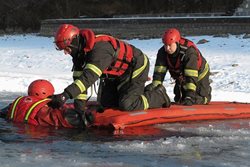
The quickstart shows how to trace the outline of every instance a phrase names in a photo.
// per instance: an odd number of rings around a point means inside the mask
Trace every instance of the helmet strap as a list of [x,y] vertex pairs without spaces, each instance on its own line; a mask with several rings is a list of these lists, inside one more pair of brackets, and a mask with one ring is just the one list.
[[82,52],[84,52],[83,49],[86,45],[86,40],[80,35],[78,36],[77,36],[73,39],[71,44],[68,46],[70,47],[72,51],[71,56],[74,58],[78,58],[83,55],[84,55],[86,54]]
[[86,54],[84,51],[84,47],[86,46],[86,41],[84,37],[80,35],[78,38],[79,40],[78,51],[78,53],[77,57],[79,58],[83,56],[83,59]]
[[79,54],[80,49],[79,49],[81,44],[79,38],[79,36],[76,36],[72,41],[70,45],[69,46],[71,50],[71,56],[73,57],[77,57]]

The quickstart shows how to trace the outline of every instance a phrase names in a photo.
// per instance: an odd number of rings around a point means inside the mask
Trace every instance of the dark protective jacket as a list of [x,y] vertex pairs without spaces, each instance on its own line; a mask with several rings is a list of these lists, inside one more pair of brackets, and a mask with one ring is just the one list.
[[[207,82],[205,84],[207,85],[205,89],[210,89],[209,82],[207,78],[209,74],[209,66],[207,62],[195,45],[194,43],[182,37],[178,46],[177,50],[174,54],[170,55],[165,51],[164,46],[159,49],[157,56],[153,77],[153,84],[157,85],[163,82],[167,71],[169,71],[171,76],[176,82],[176,84],[180,85],[185,92],[185,96],[189,96],[190,97],[195,98],[195,92],[199,89],[204,89],[199,87],[199,83],[206,77]],[[203,95],[209,99],[205,100],[204,103],[207,103],[210,99],[210,97],[207,97],[209,95]],[[206,91],[209,92],[209,90]]]
[[7,115],[7,119],[13,121],[13,122],[24,123],[33,124],[31,125],[53,126],[60,127],[73,128],[73,126],[69,123],[65,117],[65,113],[67,113],[67,108],[65,108],[61,110],[57,109],[53,109],[47,106],[47,103],[51,100],[49,99],[39,99],[35,97],[31,96],[20,96],[11,104],[8,110]]
[[[140,50],[133,46],[117,39],[113,37],[105,35],[99,35],[95,36],[92,30],[85,29],[81,31],[81,35],[85,38],[86,43],[83,51],[86,55],[73,58],[73,62],[74,66],[73,71],[73,75],[75,79],[74,83],[68,86],[65,90],[72,98],[78,98],[78,96],[82,94],[103,75],[114,78],[121,77],[129,78],[138,76],[146,68],[147,62],[147,58]],[[128,70],[131,70],[138,69],[136,74],[132,73],[136,76],[129,76],[132,75]]]

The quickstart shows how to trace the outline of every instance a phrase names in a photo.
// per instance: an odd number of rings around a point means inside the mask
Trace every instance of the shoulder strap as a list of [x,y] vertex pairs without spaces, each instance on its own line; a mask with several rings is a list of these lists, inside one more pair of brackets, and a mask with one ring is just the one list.
[[180,53],[184,54],[183,55],[181,59],[182,62],[186,54],[187,49],[191,47],[193,47],[196,51],[198,57],[197,64],[197,68],[200,69],[202,64],[202,59],[200,51],[198,49],[195,44],[191,41],[182,37],[180,41],[180,49],[181,49]]

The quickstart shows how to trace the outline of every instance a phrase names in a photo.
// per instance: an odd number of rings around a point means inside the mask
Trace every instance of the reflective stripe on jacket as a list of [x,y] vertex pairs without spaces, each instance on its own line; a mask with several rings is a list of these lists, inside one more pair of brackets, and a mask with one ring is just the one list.
[[23,122],[35,125],[38,125],[38,123],[35,117],[40,109],[50,101],[50,99],[39,99],[33,96],[20,96],[13,102],[9,110],[7,118],[13,121],[14,122]]
[[178,55],[176,63],[173,65],[170,60],[170,58],[171,57],[167,56],[167,62],[169,71],[171,75],[174,79],[177,79],[185,69],[182,69],[182,65],[181,65],[184,58],[186,54],[187,49],[191,47],[195,49],[196,52],[198,57],[197,58],[197,70],[199,70],[201,69],[202,61],[202,57],[200,52],[194,43],[191,41],[182,37],[179,43],[180,45],[180,55]]

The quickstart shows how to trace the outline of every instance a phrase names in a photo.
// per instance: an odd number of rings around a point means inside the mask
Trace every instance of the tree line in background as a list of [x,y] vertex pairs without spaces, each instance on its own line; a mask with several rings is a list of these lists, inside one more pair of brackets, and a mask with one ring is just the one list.
[[0,29],[3,33],[8,32],[37,32],[40,28],[40,24],[41,20],[48,19],[68,18],[91,17],[113,17],[130,15],[165,16],[178,16],[187,13],[215,13],[219,15],[233,15],[234,11],[244,0],[172,0],[38,0],[0,0]]

